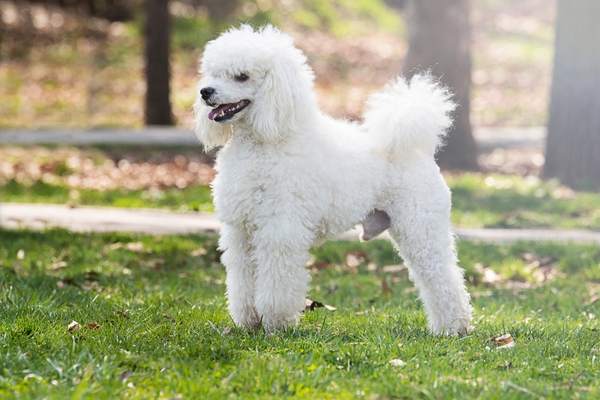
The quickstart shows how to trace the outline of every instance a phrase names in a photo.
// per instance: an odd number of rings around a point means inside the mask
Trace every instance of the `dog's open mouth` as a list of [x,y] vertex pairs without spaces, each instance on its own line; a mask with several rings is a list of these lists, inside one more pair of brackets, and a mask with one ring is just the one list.
[[236,114],[241,111],[249,105],[251,101],[245,99],[236,103],[222,104],[218,105],[209,112],[208,118],[217,122],[225,121],[231,118]]

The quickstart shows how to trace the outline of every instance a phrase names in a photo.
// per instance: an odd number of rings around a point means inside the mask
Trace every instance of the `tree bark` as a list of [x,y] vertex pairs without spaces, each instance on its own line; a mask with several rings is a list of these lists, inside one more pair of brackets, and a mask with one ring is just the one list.
[[146,85],[145,108],[145,125],[173,125],[173,118],[170,100],[170,63],[169,59],[170,49],[170,22],[168,6],[168,0],[145,0],[146,11],[145,30],[145,73]]
[[577,188],[591,188],[600,189],[600,22],[600,0],[559,0],[557,17],[553,79],[552,84],[544,176],[558,178],[566,185]]
[[454,124],[448,134],[446,145],[438,154],[438,162],[444,168],[468,170],[475,170],[479,168],[477,160],[477,147],[472,132],[470,120],[471,54],[470,4],[468,0],[413,0],[408,3],[409,41],[409,48],[404,67],[403,73],[408,77],[420,72],[429,71],[454,93],[454,101],[459,105],[454,114]]

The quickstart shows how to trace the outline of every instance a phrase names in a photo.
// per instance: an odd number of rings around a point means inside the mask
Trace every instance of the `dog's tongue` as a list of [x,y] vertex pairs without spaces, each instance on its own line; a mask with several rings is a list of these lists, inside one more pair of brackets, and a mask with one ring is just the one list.
[[210,120],[214,120],[214,119],[219,112],[224,109],[229,105],[226,104],[224,105],[220,105],[214,108],[209,112],[208,117]]

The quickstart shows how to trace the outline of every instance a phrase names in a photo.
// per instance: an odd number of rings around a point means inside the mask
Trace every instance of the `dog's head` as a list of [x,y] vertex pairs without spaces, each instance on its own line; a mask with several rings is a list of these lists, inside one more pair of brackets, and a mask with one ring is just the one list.
[[230,124],[243,124],[256,142],[271,142],[279,140],[297,128],[299,123],[306,120],[308,113],[314,112],[315,104],[312,88],[313,75],[302,52],[295,48],[291,38],[270,26],[255,30],[244,24],[239,28],[228,31],[206,45],[201,63],[201,72],[202,78],[199,84],[195,107],[196,119],[196,132],[205,146],[209,148],[225,144],[233,134]]

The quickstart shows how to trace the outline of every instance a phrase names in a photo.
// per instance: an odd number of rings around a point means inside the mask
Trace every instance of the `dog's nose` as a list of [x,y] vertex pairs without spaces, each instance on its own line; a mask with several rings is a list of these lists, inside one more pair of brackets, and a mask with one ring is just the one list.
[[215,89],[211,87],[205,87],[200,90],[201,97],[202,95],[202,99],[207,100],[211,97],[210,96],[214,94],[215,93]]

